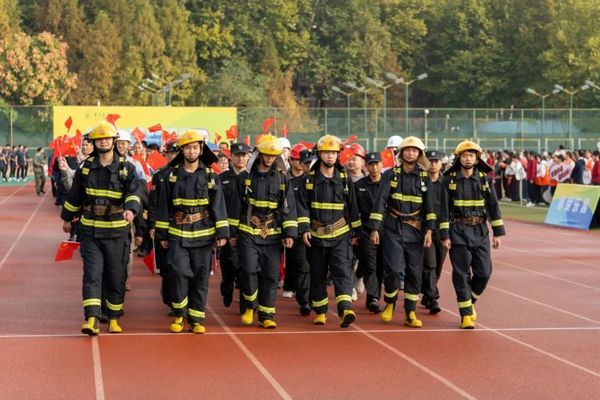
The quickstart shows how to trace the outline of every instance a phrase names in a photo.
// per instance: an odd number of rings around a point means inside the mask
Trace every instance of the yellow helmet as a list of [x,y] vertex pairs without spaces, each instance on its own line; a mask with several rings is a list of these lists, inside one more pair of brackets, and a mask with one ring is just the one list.
[[407,147],[414,147],[422,151],[422,153],[425,149],[425,146],[423,142],[417,137],[413,136],[409,136],[405,138],[404,138],[401,143],[399,147],[400,151],[401,150]]
[[205,138],[200,132],[193,130],[189,130],[185,132],[177,139],[177,145],[180,149],[181,148],[187,144],[195,142],[204,142]]
[[464,151],[471,150],[476,151],[478,155],[482,153],[482,148],[476,143],[472,141],[468,140],[464,140],[464,141],[457,145],[456,149],[455,149],[454,153],[456,156],[460,156]]
[[317,151],[331,151],[340,152],[341,150],[342,144],[341,140],[337,137],[332,135],[325,135],[318,140],[317,145]]
[[266,135],[261,139],[256,147],[258,151],[262,154],[271,155],[277,156],[282,154],[283,148],[275,136],[271,135]]
[[107,138],[118,138],[118,133],[114,125],[106,121],[101,121],[98,126],[92,129],[88,136],[90,140],[100,139]]

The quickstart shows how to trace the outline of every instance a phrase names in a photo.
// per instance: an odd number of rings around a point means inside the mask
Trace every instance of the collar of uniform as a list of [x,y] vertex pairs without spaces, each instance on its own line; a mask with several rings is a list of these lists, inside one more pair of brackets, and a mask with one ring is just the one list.
[[399,172],[402,174],[411,174],[419,176],[420,170],[420,169],[419,165],[415,163],[415,165],[413,169],[409,172],[405,172],[401,165],[397,167]]
[[462,172],[462,169],[458,169],[457,172],[457,179],[472,179],[478,181],[480,180],[479,175],[479,171],[474,166],[473,170],[473,174],[469,177],[464,176]]
[[190,175],[195,173],[202,169],[206,168],[201,161],[199,164],[196,170],[192,173],[186,171],[184,167],[183,162],[177,166],[177,174],[178,178],[183,178]]
[[[115,151],[113,161],[112,163],[106,166],[111,172],[116,172],[120,163],[120,157]],[[100,163],[100,158],[98,154],[96,154],[93,158],[92,162],[90,167],[93,169],[101,168],[102,166]]]
[[321,183],[330,179],[340,179],[340,171],[336,168],[334,168],[334,173],[332,178],[328,178],[324,176],[319,168],[316,172],[314,182],[315,186]]

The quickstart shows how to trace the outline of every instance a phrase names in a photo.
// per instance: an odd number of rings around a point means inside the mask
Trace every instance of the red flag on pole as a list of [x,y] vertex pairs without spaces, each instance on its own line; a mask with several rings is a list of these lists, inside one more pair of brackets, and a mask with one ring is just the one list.
[[151,249],[148,255],[143,258],[143,261],[152,275],[155,275],[156,273],[155,254],[154,249]]
[[132,158],[140,163],[144,172],[145,175],[150,175],[149,173],[148,166],[146,162],[144,155],[140,154],[135,154]]
[[165,144],[169,142],[177,140],[177,136],[176,132],[169,133],[168,131],[164,130],[162,132],[162,143]]
[[239,134],[237,125],[232,125],[229,130],[226,131],[226,136],[227,138],[232,140],[233,141],[237,141]]
[[221,168],[218,166],[217,162],[215,162],[211,165],[211,169],[218,175],[220,175],[222,172]]
[[108,114],[107,118],[106,116],[106,121],[110,123],[114,126],[115,126],[115,124],[116,120],[120,118],[120,115],[118,114]]
[[148,128],[148,131],[154,133],[152,132],[157,132],[162,130],[161,123],[157,124]]
[[56,253],[55,258],[55,262],[72,259],[75,250],[79,248],[80,244],[79,242],[63,240],[59,246]]
[[282,137],[287,138],[287,126],[285,123],[282,128]]
[[345,147],[340,153],[339,160],[341,165],[345,165],[345,164],[349,159],[355,155],[355,152],[353,148],[349,147]]
[[158,151],[154,150],[147,156],[146,161],[146,163],[155,171],[156,171],[161,168],[167,164],[167,159],[161,154]]
[[65,122],[65,127],[67,128],[67,132],[69,132],[71,128],[72,124],[73,120],[72,122],[72,118],[70,115],[69,117]]
[[251,141],[250,139],[250,135],[246,135],[244,139],[244,143],[249,146],[250,146]]
[[391,168],[395,166],[396,165],[394,157],[394,153],[392,148],[385,148],[387,149],[381,151],[382,167],[385,168]]
[[345,141],[344,142],[345,145],[349,145],[357,139],[357,136],[356,135],[352,135]]
[[222,138],[218,133],[213,134],[215,135],[214,143],[217,144],[219,144]]
[[145,139],[145,135],[143,131],[140,129],[136,127],[131,133],[131,136],[139,143],[140,143]]
[[275,122],[275,118],[273,117],[269,118],[268,118],[263,121],[263,126],[262,133],[268,133],[270,128],[273,124]]

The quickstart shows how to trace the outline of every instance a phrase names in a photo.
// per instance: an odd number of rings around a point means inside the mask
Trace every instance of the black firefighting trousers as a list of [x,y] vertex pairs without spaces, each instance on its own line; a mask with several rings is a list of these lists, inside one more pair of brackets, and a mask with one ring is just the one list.
[[360,237],[358,248],[359,268],[357,272],[357,276],[362,276],[365,288],[367,294],[366,299],[366,303],[367,307],[372,301],[377,301],[380,299],[381,291],[381,287],[383,279],[383,254],[382,247],[375,245],[366,237]]
[[327,278],[329,273],[334,285],[338,315],[342,315],[343,311],[351,309],[351,296],[353,285],[353,275],[352,264],[353,252],[350,240],[349,238],[344,238],[336,242],[332,247],[321,247],[314,244],[308,250],[308,254],[310,266],[310,287],[309,294],[312,309],[318,314],[326,314],[328,307]]
[[384,298],[386,303],[395,304],[397,300],[400,286],[400,274],[405,272],[404,285],[404,308],[407,313],[416,309],[416,304],[421,287],[421,282],[423,270],[423,259],[424,249],[422,243],[403,243],[401,235],[389,229],[384,229],[383,236],[380,244],[383,251],[384,281]]
[[488,240],[483,240],[479,246],[473,247],[462,245],[453,245],[450,250],[450,258],[453,268],[452,275],[452,279],[456,294],[461,316],[472,314],[472,305],[481,295],[486,287],[492,272],[492,266],[490,252],[490,245]]
[[[102,299],[104,299],[107,315],[111,320],[123,315],[125,291],[125,285],[127,277],[127,263],[129,259],[130,241],[128,235],[117,238],[95,238],[87,234],[81,234],[81,254],[83,261],[83,302],[85,318],[94,317],[100,318],[101,313]],[[104,281],[104,294],[103,291],[103,279]]]
[[237,248],[232,247],[229,242],[221,248],[220,253],[220,263],[222,278],[222,286],[227,288],[229,290],[233,290],[235,283],[239,278],[240,268],[238,253]]
[[212,259],[212,244],[195,247],[182,247],[181,242],[175,238],[169,241],[168,257],[171,267],[168,280],[169,284],[169,293],[171,297],[171,306],[176,316],[185,316],[187,311],[187,319],[190,324],[203,322],[205,318],[205,310]]
[[425,303],[430,302],[439,298],[439,291],[437,285],[440,278],[443,267],[443,265],[447,255],[447,249],[443,247],[440,241],[438,231],[433,231],[432,238],[432,245],[428,248],[424,248],[424,262],[422,280],[421,293],[423,293],[423,299]]
[[285,273],[284,290],[296,291],[296,300],[300,306],[309,304],[310,269],[310,265],[307,258],[307,249],[301,237],[293,240],[295,241],[291,249],[286,249],[286,260]]
[[240,271],[240,287],[242,295],[240,309],[243,311],[250,308],[254,309],[258,308],[258,317],[260,321],[269,320],[274,319],[276,311],[275,304],[279,279],[279,270],[282,247],[280,243],[268,244],[263,245],[254,243],[253,239],[248,234],[241,232],[238,237],[237,248],[239,257]]

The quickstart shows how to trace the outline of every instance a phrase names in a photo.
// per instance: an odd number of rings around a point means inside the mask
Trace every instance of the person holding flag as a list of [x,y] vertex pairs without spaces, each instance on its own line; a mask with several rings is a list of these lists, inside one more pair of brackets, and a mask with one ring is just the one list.
[[123,314],[125,291],[127,257],[129,248],[129,237],[130,225],[136,214],[140,212],[142,186],[135,172],[135,167],[117,154],[115,147],[115,141],[118,135],[114,126],[104,120],[89,133],[89,139],[94,143],[94,150],[76,171],[70,191],[62,209],[63,230],[68,233],[71,229],[71,221],[80,215],[78,227],[83,263],[83,304],[86,321],[81,328],[82,333],[97,336],[103,296],[102,279],[105,274],[105,295],[109,321],[108,329],[111,334],[123,332],[117,320]]
[[299,228],[305,244],[309,249],[310,277],[310,295],[311,305],[317,316],[312,322],[316,325],[325,325],[327,321],[328,298],[327,289],[327,276],[329,271],[334,284],[340,327],[347,328],[355,321],[356,315],[352,308],[353,271],[352,266],[352,242],[360,233],[361,222],[353,185],[339,161],[339,154],[343,145],[340,139],[331,135],[325,135],[319,139],[316,146],[318,157],[312,167],[304,184],[299,187],[298,205],[299,209]]
[[275,306],[282,246],[289,248],[293,245],[293,240],[297,235],[298,226],[295,200],[280,156],[283,150],[276,137],[267,134],[258,144],[247,168],[238,178],[237,199],[229,216],[233,229],[231,245],[238,248],[240,267],[241,308],[242,312],[241,321],[243,325],[251,325],[254,320],[254,312],[257,307],[259,326],[268,329],[274,329],[278,326],[275,321],[276,310]]
[[404,288],[404,309],[405,313],[404,324],[412,328],[421,328],[422,322],[415,316],[416,306],[421,288],[423,266],[424,248],[431,246],[432,234],[437,217],[432,198],[432,185],[428,175],[429,163],[424,153],[425,146],[419,138],[410,135],[402,141],[398,155],[400,165],[388,170],[383,174],[379,189],[369,218],[370,238],[373,244],[382,247],[384,275],[384,297],[386,305],[380,317],[385,322],[390,322],[393,317],[400,287],[400,274],[405,271]]
[[456,293],[461,320],[460,329],[474,329],[477,314],[473,305],[481,296],[486,287],[492,272],[489,232],[487,223],[489,219],[493,234],[493,248],[500,248],[502,236],[506,234],[494,186],[490,184],[487,174],[493,170],[486,162],[481,159],[482,150],[479,145],[466,139],[458,145],[454,151],[455,159],[453,165],[444,173],[445,177],[442,193],[441,215],[439,225],[440,237],[444,246],[448,249],[452,266],[452,280]]
[[169,327],[172,333],[181,333],[184,328],[184,320],[186,316],[192,332],[202,335],[206,330],[204,325],[209,276],[212,264],[212,246],[223,247],[229,234],[229,227],[222,189],[217,176],[210,167],[216,160],[215,155],[207,148],[204,136],[193,130],[187,130],[177,141],[177,146],[182,150],[170,161],[168,171],[163,172],[154,190],[156,204],[155,237],[163,248],[168,248],[168,257],[171,262],[169,277],[169,293],[172,301],[171,305],[175,318]]

